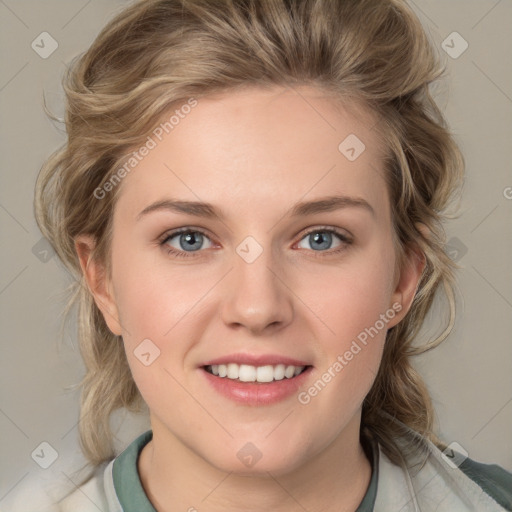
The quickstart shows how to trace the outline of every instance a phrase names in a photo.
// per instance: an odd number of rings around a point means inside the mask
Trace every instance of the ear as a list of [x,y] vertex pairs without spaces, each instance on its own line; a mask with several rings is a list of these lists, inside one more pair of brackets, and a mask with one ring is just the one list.
[[[394,318],[388,323],[389,329],[398,323],[405,317],[411,306],[413,301],[424,269],[426,264],[426,257],[422,250],[416,245],[410,245],[406,250],[403,263],[402,268],[395,284],[395,288],[391,298],[390,308],[395,304],[400,304],[401,308]],[[430,232],[426,225],[417,222],[416,227],[423,234],[425,238],[428,238]]]
[[109,280],[104,266],[91,257],[95,244],[94,236],[89,235],[80,235],[75,240],[75,249],[77,253],[84,278],[97,306],[100,310],[110,331],[116,335],[121,335],[122,331],[117,308],[110,280]]

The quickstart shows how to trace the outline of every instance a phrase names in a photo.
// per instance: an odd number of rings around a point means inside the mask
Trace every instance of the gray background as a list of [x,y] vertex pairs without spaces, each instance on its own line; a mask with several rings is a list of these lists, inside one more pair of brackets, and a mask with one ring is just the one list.
[[[70,281],[56,257],[46,251],[33,216],[32,202],[35,179],[43,160],[65,140],[65,136],[45,116],[41,103],[44,90],[50,110],[62,117],[63,109],[60,82],[66,62],[87,48],[109,17],[126,5],[124,1],[0,0],[0,26],[2,57],[0,72],[1,146],[0,224],[1,234],[0,298],[2,346],[0,396],[1,461],[0,510],[13,510],[17,495],[37,494],[37,484],[67,478],[82,459],[77,442],[78,392],[65,389],[79,381],[84,371],[73,330],[68,328],[62,341],[58,338],[64,302],[62,292]],[[459,271],[458,317],[453,334],[439,348],[417,359],[417,365],[427,381],[434,400],[444,441],[459,443],[474,460],[499,464],[512,471],[512,264],[512,86],[510,61],[512,8],[511,0],[416,0],[411,3],[449,67],[449,79],[437,89],[437,99],[466,158],[467,176],[460,217],[446,226],[450,246],[463,269]],[[146,419],[122,413],[113,416],[120,450],[148,426]],[[456,59],[445,54],[441,43],[455,30],[469,43],[468,49]],[[56,450],[59,458],[47,469],[42,469],[30,456],[44,440]],[[44,60],[30,46],[45,30],[58,42],[58,49]],[[435,319],[445,314],[446,305],[438,302],[423,335],[435,334]]]

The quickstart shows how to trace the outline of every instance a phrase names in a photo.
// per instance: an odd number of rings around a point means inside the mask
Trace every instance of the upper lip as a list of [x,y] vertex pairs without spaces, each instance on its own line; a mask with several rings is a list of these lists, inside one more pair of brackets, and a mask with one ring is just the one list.
[[263,366],[270,365],[274,366],[280,364],[298,366],[310,366],[307,362],[281,355],[275,354],[265,354],[255,355],[249,354],[238,353],[234,354],[228,355],[209,360],[200,366],[205,366],[235,363],[240,365],[243,364],[254,366]]

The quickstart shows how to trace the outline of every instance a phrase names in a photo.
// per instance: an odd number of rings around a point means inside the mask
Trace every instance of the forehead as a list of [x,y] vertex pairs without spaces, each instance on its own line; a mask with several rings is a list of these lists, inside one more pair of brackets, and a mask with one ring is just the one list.
[[385,184],[383,177],[383,147],[376,128],[376,116],[360,104],[337,102],[325,92],[312,87],[282,88],[265,89],[254,88],[199,98],[195,107],[181,110],[179,104],[162,117],[162,124],[150,134],[152,148],[122,182],[117,209],[132,218],[151,202],[171,196],[194,201],[200,200],[226,206],[230,203],[238,207],[265,204],[269,208],[280,203],[284,206],[294,203],[304,197],[337,193],[364,196],[369,202],[382,203]]

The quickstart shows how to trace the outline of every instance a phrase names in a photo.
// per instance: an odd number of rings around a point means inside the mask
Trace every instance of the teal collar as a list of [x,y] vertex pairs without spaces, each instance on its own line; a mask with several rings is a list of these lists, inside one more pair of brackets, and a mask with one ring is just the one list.
[[124,512],[156,512],[156,510],[152,505],[145,493],[137,469],[137,463],[138,457],[144,446],[152,439],[153,435],[152,430],[149,430],[138,437],[114,460],[112,472],[115,491],[118,499]]

